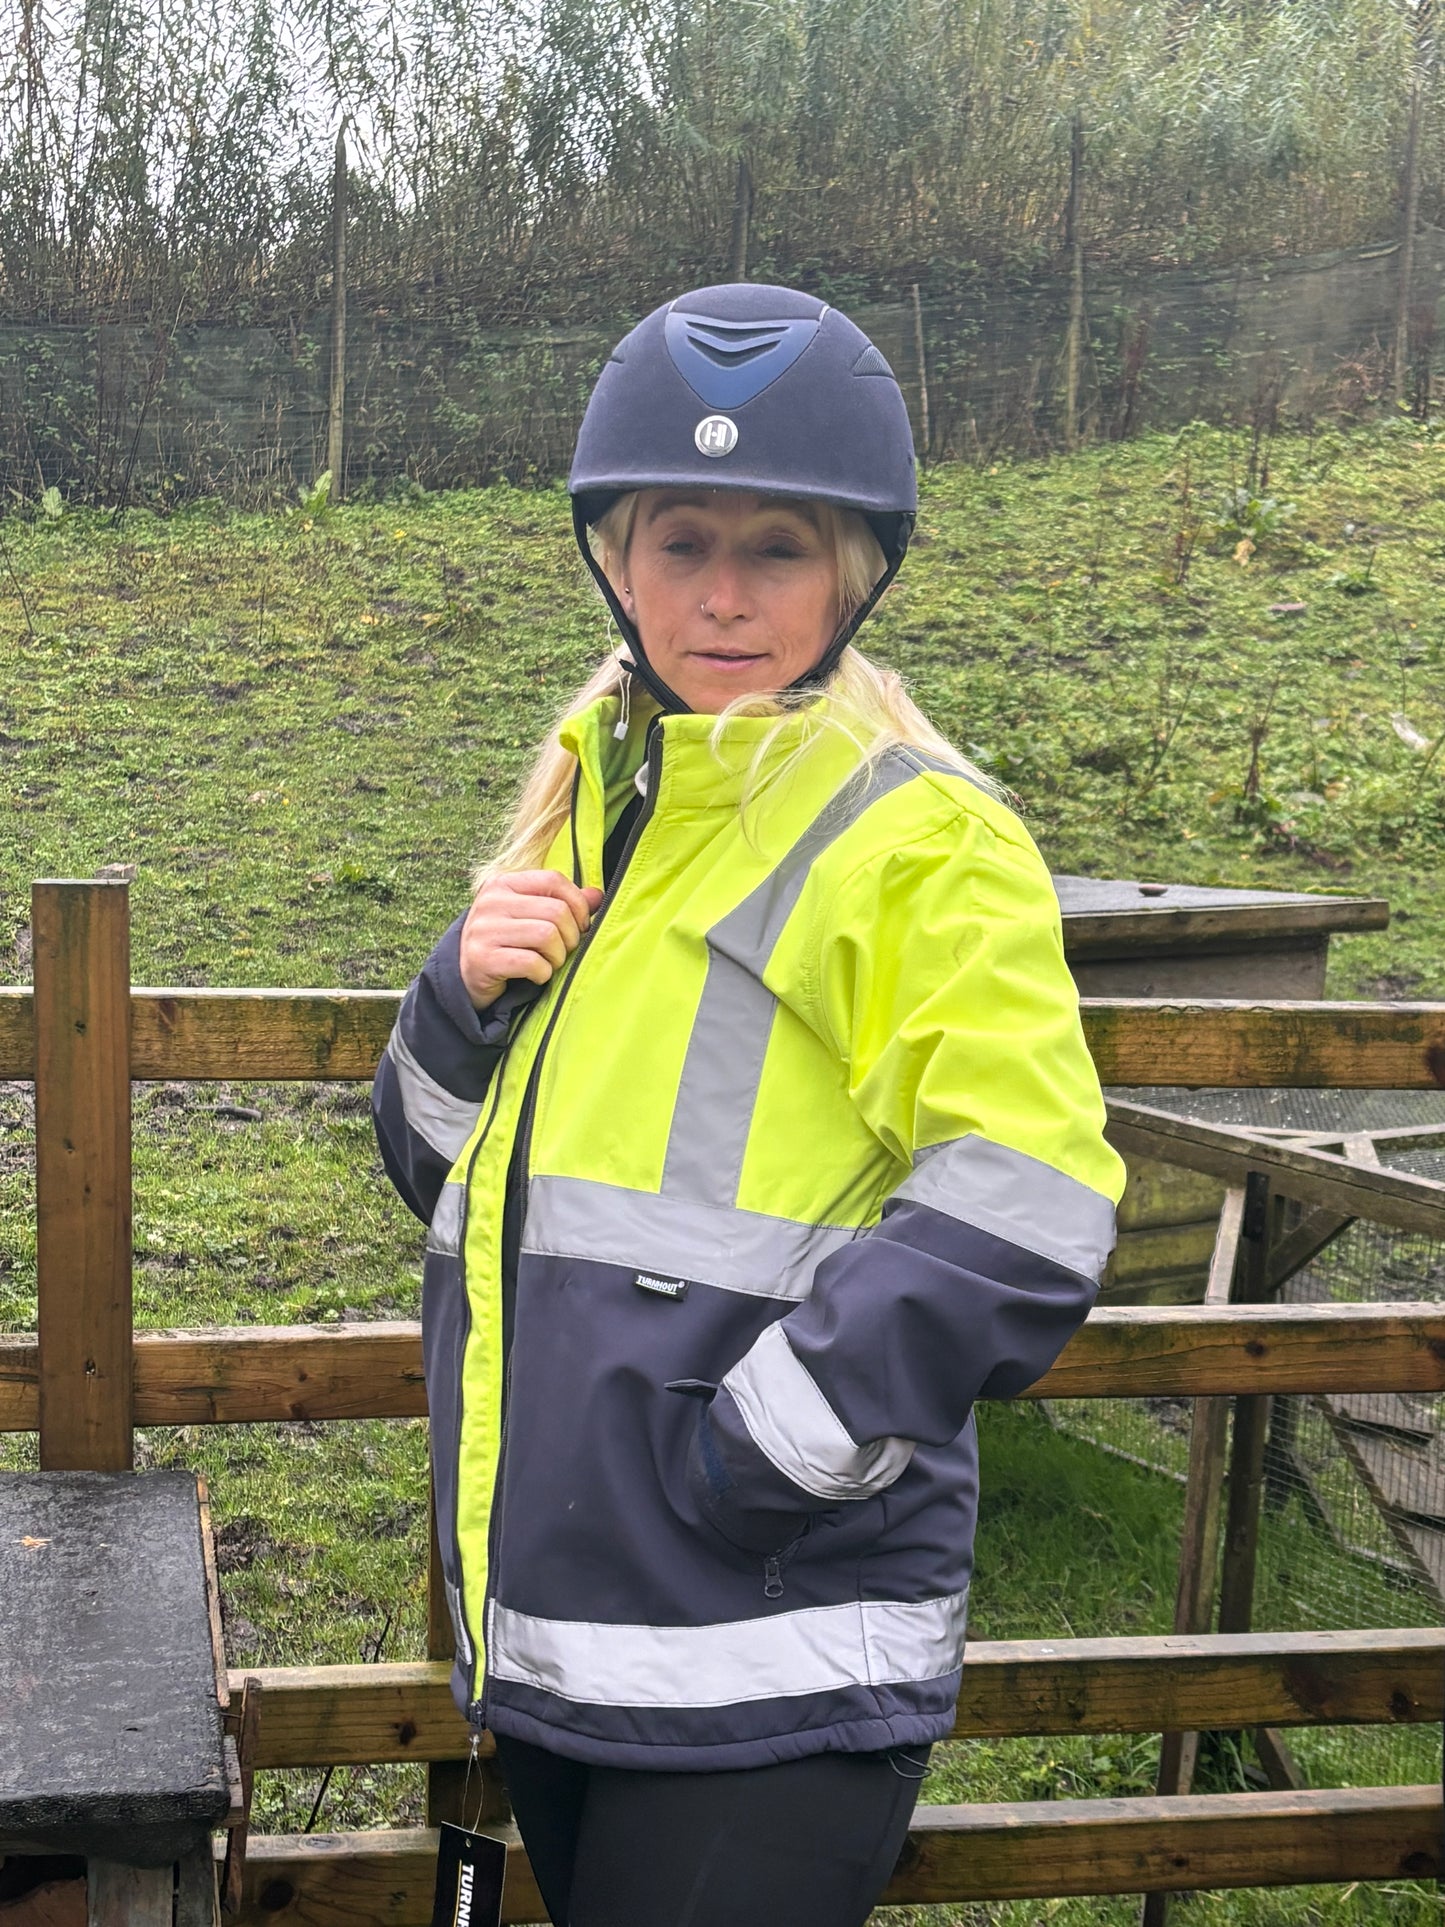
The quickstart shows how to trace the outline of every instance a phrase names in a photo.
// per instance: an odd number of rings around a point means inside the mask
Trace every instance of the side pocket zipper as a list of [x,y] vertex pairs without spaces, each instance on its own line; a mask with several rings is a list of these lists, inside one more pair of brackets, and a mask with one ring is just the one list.
[[769,1599],[779,1598],[784,1594],[783,1570],[789,1564],[811,1529],[812,1519],[805,1521],[803,1528],[793,1539],[777,1550],[765,1557],[763,1569],[764,1583],[764,1596]]

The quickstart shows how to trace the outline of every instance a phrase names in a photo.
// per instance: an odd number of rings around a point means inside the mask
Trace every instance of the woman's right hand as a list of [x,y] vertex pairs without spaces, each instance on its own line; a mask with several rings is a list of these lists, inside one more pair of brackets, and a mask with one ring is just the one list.
[[508,980],[523,978],[543,986],[577,946],[604,897],[601,888],[577,886],[558,871],[537,870],[490,877],[477,893],[462,929],[460,953],[462,980],[474,1008],[484,1010],[496,1000]]

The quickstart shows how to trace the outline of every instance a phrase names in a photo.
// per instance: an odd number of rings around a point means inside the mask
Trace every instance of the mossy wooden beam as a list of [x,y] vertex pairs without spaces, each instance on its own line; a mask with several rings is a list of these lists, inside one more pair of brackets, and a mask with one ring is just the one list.
[[1107,1135],[1120,1152],[1162,1160],[1239,1185],[1252,1174],[1268,1179],[1276,1193],[1353,1218],[1361,1218],[1396,1229],[1445,1238],[1445,1183],[1312,1147],[1303,1148],[1256,1136],[1242,1128],[1209,1123],[1153,1107],[1114,1099],[1109,1101]]
[[[995,1899],[1433,1878],[1439,1865],[1442,1810],[1440,1787],[1431,1786],[919,1808],[884,1905],[924,1905]],[[431,1918],[438,1835],[421,1829],[361,1834],[259,1837],[250,1843],[240,1927],[304,1922],[307,1927],[426,1927]],[[519,1923],[545,1918],[523,1849],[510,1830],[496,1829],[510,1839],[504,1922]]]
[[[1425,1392],[1445,1391],[1445,1306],[1425,1303],[1098,1308],[1048,1372],[1023,1397],[1184,1397],[1242,1393]],[[419,1325],[400,1321],[338,1326],[239,1327],[141,1333],[135,1339],[135,1423],[161,1425],[424,1416],[426,1409]],[[34,1430],[37,1421],[39,1371],[34,1335],[0,1336],[0,1432]]]
[[[1386,1631],[1277,1633],[971,1643],[966,1661],[954,1736],[978,1738],[1033,1734],[1109,1734],[1225,1726],[1431,1723],[1445,1715],[1445,1630],[1429,1628]],[[302,1767],[461,1759],[469,1751],[469,1730],[452,1703],[447,1661],[246,1670],[262,1679],[258,1766]],[[239,1694],[243,1671],[231,1673],[231,1693]]]
[[[1085,998],[1081,1004],[1086,1035],[1104,1084],[1250,1088],[1258,1086],[1445,1089],[1445,1003],[1163,1001]],[[371,1077],[400,1005],[395,991],[141,989],[133,991],[133,1068],[137,1078],[167,1080],[365,1080]],[[34,1036],[31,991],[0,988],[0,1079],[33,1076]]]

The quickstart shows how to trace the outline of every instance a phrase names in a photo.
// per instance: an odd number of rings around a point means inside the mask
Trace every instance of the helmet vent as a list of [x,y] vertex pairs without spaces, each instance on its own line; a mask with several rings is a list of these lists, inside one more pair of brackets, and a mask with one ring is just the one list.
[[818,319],[787,318],[774,321],[736,321],[673,309],[666,318],[665,335],[670,358],[693,390],[710,408],[737,407],[751,400],[793,365],[817,333]]
[[772,351],[786,337],[781,329],[749,330],[747,336],[722,335],[716,328],[705,326],[690,327],[688,334],[690,345],[716,365],[725,368],[737,367]]
[[860,376],[882,376],[894,379],[893,371],[885,358],[875,345],[870,343],[863,351],[853,365],[852,374]]

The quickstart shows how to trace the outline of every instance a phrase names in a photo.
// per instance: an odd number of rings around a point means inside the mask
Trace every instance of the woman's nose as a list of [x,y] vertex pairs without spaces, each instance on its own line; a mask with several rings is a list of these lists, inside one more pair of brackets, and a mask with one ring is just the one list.
[[738,558],[725,553],[716,558],[710,571],[706,590],[701,603],[702,614],[719,621],[736,620],[750,613],[750,602],[744,570]]

